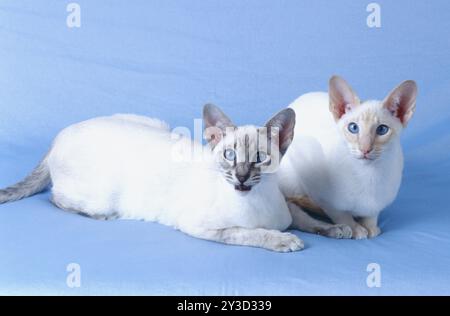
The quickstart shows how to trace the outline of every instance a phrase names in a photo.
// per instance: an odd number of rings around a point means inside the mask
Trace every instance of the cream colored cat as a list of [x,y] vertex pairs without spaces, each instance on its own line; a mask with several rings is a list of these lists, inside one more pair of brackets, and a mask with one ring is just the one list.
[[[52,202],[60,208],[97,219],[131,219],[153,221],[173,227],[195,237],[229,244],[259,247],[275,251],[286,252],[301,250],[305,244],[295,235],[284,231],[290,226],[292,219],[274,172],[292,140],[295,121],[294,110],[284,109],[267,122],[262,128],[250,125],[237,126],[216,106],[206,105],[203,112],[208,146],[204,146],[199,142],[170,131],[168,125],[159,120],[137,115],[123,114],[96,118],[71,125],[59,133],[46,157],[24,180],[0,191],[0,204],[17,200],[36,194],[51,184]],[[175,154],[180,147],[200,154],[183,160]]]
[[[371,100],[362,102],[344,79],[336,76],[330,79],[329,93],[308,93],[295,100],[290,106],[296,112],[297,122],[292,143],[282,162],[278,173],[281,189],[291,202],[289,204],[297,228],[308,232],[321,233],[331,237],[360,239],[374,237],[381,233],[377,223],[379,213],[395,199],[401,183],[403,164],[403,156],[400,141],[400,134],[414,113],[416,101],[417,89],[415,81],[405,81],[396,88],[382,101]],[[309,209],[323,211],[334,223],[341,224],[340,229],[329,232],[330,224],[314,219],[303,212],[299,205]]]

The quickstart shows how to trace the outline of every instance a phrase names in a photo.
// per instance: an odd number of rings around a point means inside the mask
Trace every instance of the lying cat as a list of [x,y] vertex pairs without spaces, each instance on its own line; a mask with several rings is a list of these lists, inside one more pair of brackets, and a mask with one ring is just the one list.
[[[340,77],[331,77],[328,93],[311,93],[303,95],[289,106],[296,111],[297,121],[294,140],[282,162],[278,174],[282,191],[289,199],[289,205],[295,222],[300,230],[323,234],[331,237],[359,239],[376,236],[381,233],[377,223],[379,213],[395,199],[401,183],[403,164],[403,156],[400,141],[400,134],[414,113],[416,101],[417,89],[415,81],[405,81],[396,88],[382,101],[372,100],[361,102],[350,86]],[[301,210],[298,206],[326,214],[334,223],[343,225],[332,230],[330,224],[314,219]]]
[[[132,219],[154,221],[176,228],[192,236],[229,244],[253,246],[282,252],[295,251],[303,248],[303,242],[293,234],[280,232],[290,226],[292,219],[274,173],[269,166],[285,153],[292,140],[295,123],[295,112],[291,109],[285,109],[268,121],[264,128],[249,126],[236,127],[219,108],[207,104],[204,108],[204,120],[209,143],[207,147],[188,138],[170,132],[168,126],[159,120],[133,115],[119,115],[95,118],[67,127],[56,138],[51,149],[41,163],[27,178],[15,185],[0,191],[0,203],[16,200],[32,195],[43,190],[52,182],[52,202],[60,208],[98,219]],[[181,159],[175,154],[183,147],[202,154],[201,159]]]

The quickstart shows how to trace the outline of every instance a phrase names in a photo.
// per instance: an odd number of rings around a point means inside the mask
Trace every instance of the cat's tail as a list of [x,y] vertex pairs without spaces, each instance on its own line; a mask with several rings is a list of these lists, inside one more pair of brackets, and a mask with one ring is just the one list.
[[33,195],[42,191],[49,185],[51,181],[49,169],[47,163],[47,155],[40,163],[26,178],[19,182],[15,184],[4,189],[0,189],[0,204],[19,200]]
[[304,196],[292,197],[288,197],[287,201],[295,204],[307,211],[323,217],[328,217],[328,216],[323,210],[320,206],[319,206],[307,196],[303,195]]

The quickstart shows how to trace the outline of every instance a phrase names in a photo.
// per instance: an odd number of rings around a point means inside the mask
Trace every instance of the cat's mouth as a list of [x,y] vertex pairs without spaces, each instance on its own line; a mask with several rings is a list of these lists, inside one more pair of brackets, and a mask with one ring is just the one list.
[[359,153],[356,156],[355,154],[355,158],[361,161],[363,161],[368,162],[373,161],[377,159],[377,157],[376,155],[372,155]]
[[244,192],[250,191],[252,187],[250,186],[249,186],[242,184],[237,184],[239,185],[235,185],[235,190],[239,191]]
[[358,157],[357,158],[362,161],[367,162],[375,161],[378,157],[375,155],[361,155]]

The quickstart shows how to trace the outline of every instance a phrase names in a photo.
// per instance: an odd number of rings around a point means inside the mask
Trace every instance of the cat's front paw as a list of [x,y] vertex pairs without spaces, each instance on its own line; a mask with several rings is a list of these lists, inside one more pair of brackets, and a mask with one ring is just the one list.
[[373,238],[378,236],[381,232],[380,228],[377,226],[373,227],[369,227],[367,228],[368,232],[368,238]]
[[321,230],[320,229],[319,234],[327,237],[341,239],[345,239],[352,238],[352,233],[353,235],[352,229],[350,226],[343,224],[336,224],[326,229]]
[[360,239],[367,239],[369,234],[369,233],[367,229],[360,225],[356,225],[352,227],[352,238],[355,239],[359,240]]
[[273,232],[264,245],[267,249],[279,252],[289,252],[302,250],[304,247],[304,242],[299,238],[295,235],[291,233]]

